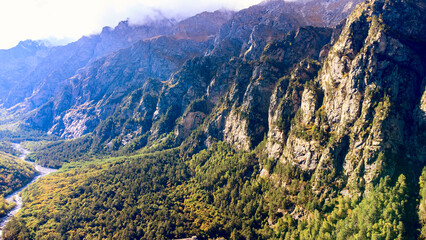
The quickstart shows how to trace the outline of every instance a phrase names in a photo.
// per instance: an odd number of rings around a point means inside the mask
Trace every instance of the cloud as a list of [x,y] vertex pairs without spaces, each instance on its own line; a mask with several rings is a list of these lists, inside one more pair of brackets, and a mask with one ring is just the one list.
[[21,40],[32,39],[36,40],[41,39],[77,39],[83,35],[89,35],[99,32],[103,26],[115,26],[119,21],[129,19],[133,22],[140,22],[145,20],[147,16],[155,16],[160,10],[166,17],[180,18],[187,17],[203,11],[211,11],[223,8],[237,10],[245,8],[260,2],[262,0],[218,0],[214,1],[210,0],[97,0],[13,0],[13,1],[0,1],[0,28],[2,32],[0,40],[0,48],[9,48],[15,45]]

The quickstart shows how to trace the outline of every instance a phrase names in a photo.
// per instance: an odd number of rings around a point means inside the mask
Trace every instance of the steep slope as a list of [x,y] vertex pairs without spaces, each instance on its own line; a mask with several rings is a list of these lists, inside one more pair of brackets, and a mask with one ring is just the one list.
[[[2,218],[11,210],[15,207],[15,202],[9,202],[5,200],[4,196],[10,195],[10,194],[19,189],[32,180],[36,173],[34,167],[27,163],[20,160],[19,158],[1,151],[0,152],[0,173],[1,171],[0,180],[0,218]],[[0,145],[9,147],[3,141]]]
[[[248,75],[242,75],[242,71],[237,73],[236,81],[228,83],[230,91],[224,95],[223,101],[219,103],[218,109],[223,109],[220,115],[214,115],[208,124],[209,126],[207,133],[220,133],[207,137],[225,140],[239,148],[246,150],[253,148],[260,142],[268,131],[268,108],[269,100],[276,84],[282,76],[289,74],[298,63],[304,59],[309,59],[318,60],[320,51],[330,41],[332,30],[325,28],[318,28],[306,27],[291,32],[286,35],[283,40],[269,43],[265,49],[259,62],[249,67],[248,63],[246,70]],[[209,97],[215,94],[215,89],[213,84],[209,90]],[[213,124],[223,120],[223,125],[218,128]],[[310,60],[305,60],[306,64],[312,64]],[[223,136],[219,135],[223,130]]]
[[353,8],[363,0],[345,0],[329,1],[325,0],[315,1],[308,0],[304,1],[288,1],[274,0],[272,1],[267,1],[236,13],[232,19],[224,25],[217,37],[215,42],[215,46],[211,54],[217,56],[222,57],[228,54],[243,57],[246,59],[255,59],[259,58],[266,44],[273,40],[282,38],[286,33],[301,26],[332,27],[337,25],[352,12]]
[[1,171],[0,182],[0,196],[8,195],[15,191],[19,189],[32,180],[36,172],[33,166],[23,161],[17,157],[0,151],[0,167]]
[[223,24],[229,20],[233,16],[234,12],[225,10],[219,10],[212,12],[203,12],[192,17],[190,17],[181,21],[175,25],[173,27],[170,34],[172,36],[176,39],[191,39],[198,42],[206,41],[211,38],[215,37],[215,36],[219,31]]
[[145,83],[147,79],[152,78],[164,81],[188,59],[199,53],[206,47],[206,43],[197,43],[191,40],[174,40],[168,37],[159,37],[137,43],[130,48],[125,49],[95,62],[75,76],[69,80],[61,92],[54,100],[44,104],[28,122],[33,126],[66,137],[77,137],[94,130],[98,123],[114,113],[122,99]]
[[16,47],[5,50],[0,50],[0,96],[3,96],[0,99],[0,103],[3,104],[4,98],[14,86],[18,84],[20,80],[24,78],[33,71],[36,67],[49,52],[49,48],[43,42],[39,42],[28,40],[20,42]]
[[[420,14],[424,8],[421,2],[376,1],[359,6],[347,21],[341,35],[331,49],[317,78],[312,80],[313,89],[305,88],[302,95],[299,111],[294,118],[289,134],[278,130],[270,134],[284,136],[278,141],[271,139],[267,152],[274,153],[274,149],[282,149],[282,155],[278,154],[280,161],[290,162],[304,170],[315,172],[318,181],[328,174],[336,176],[342,174],[348,181],[349,188],[357,189],[386,175],[394,175],[397,166],[423,163],[424,155],[421,139],[423,134],[418,127],[423,125],[423,119],[418,117],[421,106],[421,99],[424,91],[425,79],[424,40],[421,36],[425,28],[425,18]],[[398,8],[406,9],[401,13]]]
[[[256,94],[262,99],[232,99],[230,104],[236,109],[243,105],[237,112],[254,112],[257,116],[250,116],[250,122],[257,124],[253,133],[246,133],[252,128],[251,124],[242,131],[248,138],[244,141],[239,137],[232,140],[237,131],[228,125],[227,130],[223,126],[210,131],[225,132],[226,137],[237,144],[244,145],[244,149],[256,145],[267,131],[267,118],[262,117],[266,113],[260,105],[250,110],[251,104],[257,102],[268,102],[276,80],[289,72],[303,58],[319,59],[322,48],[329,42],[333,34],[331,29],[323,28],[299,27],[313,22],[305,21],[300,11],[293,11],[300,7],[300,3],[285,3],[281,1],[273,1],[233,14],[226,12],[203,13],[176,24],[172,31],[172,38],[181,41],[185,39],[198,41],[210,39],[220,29],[214,40],[213,46],[210,42],[199,43],[198,54],[185,44],[169,46],[161,41],[147,40],[153,47],[167,51],[174,50],[193,53],[184,56],[171,56],[158,58],[155,51],[139,49],[137,44],[133,47],[120,52],[106,65],[96,61],[80,74],[70,79],[64,89],[53,101],[42,106],[27,122],[33,126],[66,137],[77,137],[92,131],[95,127],[122,106],[127,105],[122,99],[136,88],[142,87],[146,78],[155,78],[162,81],[168,80],[163,89],[158,89],[155,109],[138,114],[144,116],[149,115],[151,130],[125,137],[124,130],[117,130],[121,138],[132,138],[146,134],[152,141],[164,133],[175,131],[178,143],[188,137],[193,130],[197,128],[231,86],[240,84],[237,79],[247,82],[240,86],[241,95],[247,91],[247,97]],[[89,86],[78,91],[73,88],[86,81],[96,85],[100,81],[92,79],[109,78],[110,90],[122,85],[119,96],[113,101],[105,101],[110,97],[100,87],[97,98],[87,98]],[[157,69],[162,75],[144,70],[142,75],[135,74],[140,71],[134,63],[128,67],[127,58],[134,62],[139,61]],[[136,82],[122,75],[107,76],[106,74],[95,76],[100,72],[123,71],[140,79]],[[191,102],[202,98],[206,99],[200,102],[203,111],[188,109]],[[270,45],[263,55],[265,44],[275,39],[279,42]],[[317,20],[314,25],[329,25],[334,23]],[[231,125],[241,120],[229,120],[237,116],[231,116],[226,124]],[[136,125],[131,128],[138,129],[136,117],[129,116]],[[244,45],[251,41],[250,51],[244,50]],[[251,51],[256,52],[250,59],[244,54]],[[253,41],[256,33],[262,43]],[[312,15],[324,14],[319,10],[315,10]],[[306,2],[303,6],[311,6],[315,2]],[[335,19],[343,19],[343,14],[335,16]],[[161,63],[155,60],[162,58],[166,61]],[[182,116],[176,128],[175,121]],[[218,139],[224,139],[224,136],[213,136]],[[210,28],[198,28],[207,24]],[[75,102],[69,102],[69,99],[79,99]],[[262,79],[268,79],[269,83],[262,82]],[[241,72],[234,71],[242,66]],[[232,108],[226,107],[226,111],[229,112]],[[217,22],[214,26],[210,22]],[[148,54],[141,54],[145,50]],[[127,143],[128,139],[121,142]],[[197,55],[197,58],[189,59]],[[177,61],[178,65],[172,65]],[[120,84],[126,82],[125,86]],[[184,65],[184,60],[188,60]],[[65,112],[70,108],[70,112]],[[223,117],[227,117],[227,112]]]

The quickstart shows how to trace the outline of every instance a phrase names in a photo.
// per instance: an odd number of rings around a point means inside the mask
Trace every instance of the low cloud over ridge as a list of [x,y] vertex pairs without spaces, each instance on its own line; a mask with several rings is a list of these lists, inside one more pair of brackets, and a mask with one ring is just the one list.
[[160,11],[163,16],[171,18],[181,18],[190,16],[203,11],[213,11],[221,8],[235,10],[242,9],[261,2],[261,0],[217,0],[215,1],[207,0],[108,0],[17,0],[13,1],[5,1],[0,3],[0,29],[2,29],[2,37],[0,40],[0,49],[10,48],[22,40],[29,39],[55,39],[68,41],[77,39],[83,35],[93,34],[99,32],[103,26],[115,26],[119,21],[128,19],[134,23],[140,23],[149,18],[154,18],[158,16]]

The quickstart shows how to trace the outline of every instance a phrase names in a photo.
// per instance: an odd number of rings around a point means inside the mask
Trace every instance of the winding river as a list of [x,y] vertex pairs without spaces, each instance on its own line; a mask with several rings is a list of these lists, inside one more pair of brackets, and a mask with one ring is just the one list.
[[5,198],[8,202],[12,202],[12,201],[16,203],[16,206],[5,216],[1,218],[0,219],[0,239],[2,239],[2,229],[11,218],[13,216],[22,208],[23,204],[20,194],[23,190],[38,179],[43,177],[50,173],[57,171],[57,169],[43,167],[33,162],[26,161],[24,160],[26,156],[30,153],[29,151],[25,149],[19,144],[14,143],[13,145],[15,149],[16,149],[21,152],[20,158],[24,161],[34,166],[35,170],[38,172],[31,182],[7,196],[5,196]]

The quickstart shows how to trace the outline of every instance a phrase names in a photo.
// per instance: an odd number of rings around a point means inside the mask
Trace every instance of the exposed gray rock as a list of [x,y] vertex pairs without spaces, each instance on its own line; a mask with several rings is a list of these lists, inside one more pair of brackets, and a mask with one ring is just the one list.
[[[315,171],[315,186],[329,174],[342,174],[347,177],[350,190],[359,189],[385,175],[392,175],[397,165],[407,161],[406,157],[408,152],[411,159],[421,160],[424,155],[422,147],[416,148],[417,135],[423,137],[422,133],[414,133],[419,130],[413,124],[417,116],[421,116],[421,97],[423,90],[425,75],[425,63],[423,55],[424,40],[418,37],[419,31],[424,28],[426,22],[420,12],[425,8],[418,0],[411,3],[402,1],[378,1],[362,3],[348,18],[340,36],[330,49],[316,81],[324,95],[323,102],[316,101],[312,91],[305,88],[300,106],[300,115],[295,117],[287,142],[281,146],[274,144],[267,145],[267,150],[272,152],[271,156],[276,156],[283,150],[282,161],[292,163],[308,171]],[[417,23],[406,28],[403,21],[397,22],[390,19],[404,17]],[[276,143],[283,134],[276,131],[270,135],[269,142]],[[312,120],[314,108],[316,112],[314,120]],[[399,12],[398,8],[405,10]]]

